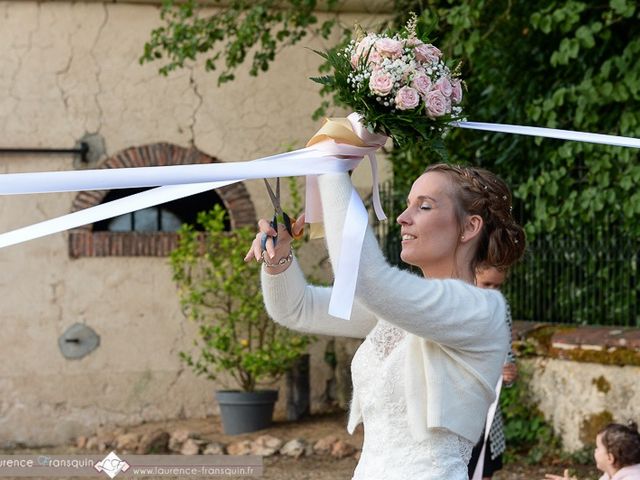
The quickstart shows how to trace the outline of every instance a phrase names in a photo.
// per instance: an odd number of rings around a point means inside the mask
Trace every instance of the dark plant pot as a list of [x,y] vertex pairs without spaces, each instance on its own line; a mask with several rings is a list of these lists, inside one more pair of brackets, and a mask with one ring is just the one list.
[[234,435],[259,430],[271,426],[274,407],[274,405],[278,398],[278,390],[267,390],[251,392],[218,390],[216,393],[216,398],[219,404],[224,432],[225,434]]

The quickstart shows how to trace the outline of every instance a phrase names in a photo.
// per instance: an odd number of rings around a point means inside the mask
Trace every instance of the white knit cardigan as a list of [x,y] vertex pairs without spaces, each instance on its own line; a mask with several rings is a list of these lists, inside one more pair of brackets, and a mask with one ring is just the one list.
[[[330,317],[327,312],[331,288],[308,285],[296,260],[283,274],[269,275],[263,268],[262,281],[266,309],[275,321],[295,330],[317,334],[364,338],[381,318],[408,332],[404,370],[408,423],[412,435],[419,441],[427,437],[427,428],[443,427],[474,442],[480,438],[488,409],[495,397],[495,388],[509,347],[509,334],[505,318],[505,300],[497,290],[482,289],[457,279],[427,279],[393,267],[386,262],[372,231],[367,229],[359,270],[355,301],[351,321]],[[325,232],[328,249],[333,265],[339,260],[343,226],[352,187],[348,174],[326,174],[319,178],[325,224]],[[348,425],[350,434],[362,420],[358,391],[354,391]]]

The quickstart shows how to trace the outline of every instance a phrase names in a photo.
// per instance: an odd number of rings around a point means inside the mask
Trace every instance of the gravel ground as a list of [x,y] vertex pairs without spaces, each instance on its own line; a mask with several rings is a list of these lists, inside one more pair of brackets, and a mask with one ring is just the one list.
[[[170,432],[178,428],[187,428],[205,440],[221,442],[227,444],[232,441],[250,439],[266,434],[273,435],[285,441],[295,438],[302,438],[312,443],[328,435],[333,435],[360,448],[362,444],[362,430],[360,426],[353,437],[346,432],[346,418],[344,412],[339,414],[317,415],[303,421],[295,422],[276,421],[272,427],[256,433],[233,436],[224,435],[217,418],[196,419],[147,424],[128,428],[127,431],[143,433],[152,429],[163,428]],[[354,457],[338,459],[327,456],[313,455],[297,459],[281,456],[268,457],[264,459],[264,474],[261,478],[265,480],[350,480],[357,461]],[[494,480],[543,480],[545,473],[562,474],[563,468],[572,468],[580,480],[595,480],[599,478],[595,466],[583,466],[562,464],[552,465],[529,465],[522,463],[506,464],[504,468],[494,476]],[[25,448],[6,450],[0,450],[1,455],[12,454],[98,454],[98,452],[79,450],[73,445],[30,449]],[[251,477],[217,477],[236,480],[245,479]],[[11,477],[2,476],[0,471],[0,478],[10,480]],[[172,477],[161,477],[166,480]]]

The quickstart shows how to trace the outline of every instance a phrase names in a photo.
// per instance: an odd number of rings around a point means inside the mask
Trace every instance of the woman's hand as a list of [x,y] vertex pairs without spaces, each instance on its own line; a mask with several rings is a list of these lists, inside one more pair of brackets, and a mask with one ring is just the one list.
[[[267,266],[269,273],[276,274],[281,272],[287,269],[290,262],[287,262],[282,265],[277,264],[280,259],[286,258],[291,251],[291,246],[292,238],[288,233],[284,225],[278,223],[277,241],[275,245],[273,237],[276,237],[276,232],[267,219],[261,219],[258,223],[259,231],[244,259],[247,263],[253,259],[259,262],[266,258],[267,262],[277,265]],[[300,235],[304,228],[305,218],[303,214],[292,223],[292,233],[296,236]],[[268,236],[265,247],[266,251],[263,254],[262,245],[262,239],[264,233]]]
[[544,480],[577,480],[577,478],[575,477],[571,477],[570,478],[568,469],[564,469],[564,474],[565,475],[561,476],[550,474],[546,474],[544,478]]
[[503,367],[503,380],[506,384],[510,384],[514,382],[517,378],[518,374],[516,364],[510,363],[506,363]]

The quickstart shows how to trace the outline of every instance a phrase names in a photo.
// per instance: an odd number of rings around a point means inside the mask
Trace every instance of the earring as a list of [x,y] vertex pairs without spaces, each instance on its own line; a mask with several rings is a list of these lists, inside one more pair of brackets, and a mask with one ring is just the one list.
[[461,237],[461,241],[464,241],[465,237],[463,234]]

